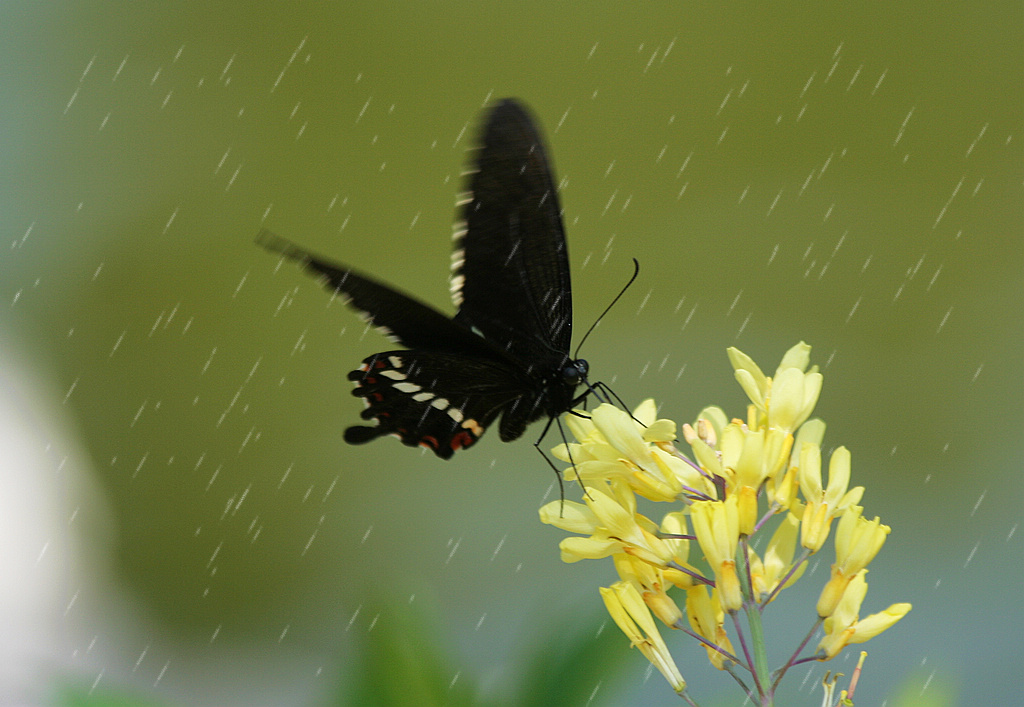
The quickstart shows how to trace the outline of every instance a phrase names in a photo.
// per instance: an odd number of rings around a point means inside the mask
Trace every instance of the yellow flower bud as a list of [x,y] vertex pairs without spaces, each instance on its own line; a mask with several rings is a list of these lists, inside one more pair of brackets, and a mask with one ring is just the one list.
[[637,589],[629,582],[617,582],[610,587],[599,589],[611,617],[628,638],[663,675],[676,692],[682,692],[686,685],[653,620]]

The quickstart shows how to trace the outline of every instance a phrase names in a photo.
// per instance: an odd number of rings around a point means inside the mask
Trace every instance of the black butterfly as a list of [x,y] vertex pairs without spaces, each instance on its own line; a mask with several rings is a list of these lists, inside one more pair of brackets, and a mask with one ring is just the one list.
[[[386,434],[396,434],[405,445],[427,447],[446,460],[458,449],[472,446],[500,414],[499,435],[506,442],[520,438],[528,424],[546,415],[550,420],[569,410],[593,390],[587,382],[588,363],[570,356],[572,309],[568,257],[558,198],[539,132],[524,106],[508,98],[494,105],[486,116],[468,198],[461,203],[461,222],[456,228],[450,292],[459,312],[452,318],[349,267],[326,260],[264,230],[257,237],[258,244],[302,263],[373,325],[408,349],[381,352],[364,359],[362,367],[347,376],[357,384],[353,394],[366,400],[362,419],[377,419],[377,426],[351,426],[345,432],[345,440],[356,445]],[[581,383],[588,386],[578,399],[575,391]]]

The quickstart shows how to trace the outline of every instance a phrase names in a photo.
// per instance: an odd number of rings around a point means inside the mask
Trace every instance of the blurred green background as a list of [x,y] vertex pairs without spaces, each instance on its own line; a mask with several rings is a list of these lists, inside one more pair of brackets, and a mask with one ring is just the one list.
[[[915,609],[897,628],[872,642],[857,704],[882,704],[902,693],[934,705],[956,693],[960,704],[1008,704],[1022,658],[1022,407],[1024,7],[1019,2],[915,3],[432,3],[3,3],[0,7],[0,236],[0,352],[3,428],[3,694],[10,704],[62,704],[59,692],[164,705],[340,705],[384,649],[363,642],[387,629],[424,646],[469,701],[515,700],[526,664],[573,635],[593,635],[605,623],[595,586],[612,581],[611,563],[561,564],[556,546],[563,533],[537,523],[536,509],[558,489],[528,440],[504,446],[494,433],[447,463],[388,439],[363,447],[346,447],[340,434],[362,408],[344,375],[384,342],[307,277],[252,245],[261,225],[378,275],[448,311],[447,275],[453,205],[480,112],[490,100],[515,95],[531,105],[545,129],[559,180],[572,259],[578,332],[590,324],[640,261],[640,280],[586,344],[592,372],[632,404],[652,395],[680,423],[711,402],[742,415],[744,401],[724,354],[734,344],[772,371],[785,350],[803,338],[826,376],[818,412],[829,424],[825,445],[848,445],[867,514],[894,528],[869,577],[867,612],[909,600]],[[583,684],[592,705],[677,704],[661,678],[606,625],[624,655],[617,670],[569,659],[561,679]],[[736,704],[736,687],[683,635],[668,638],[695,696],[710,704]],[[775,609],[776,631],[802,636],[811,605]],[[791,677],[802,704],[815,704],[819,665]],[[827,574],[830,551],[813,565],[816,587]],[[850,673],[849,658],[826,667]]]

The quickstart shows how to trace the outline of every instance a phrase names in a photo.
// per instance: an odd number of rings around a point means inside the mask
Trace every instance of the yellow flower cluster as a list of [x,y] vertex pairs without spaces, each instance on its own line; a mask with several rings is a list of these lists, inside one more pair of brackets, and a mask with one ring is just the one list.
[[[675,447],[677,424],[657,417],[654,401],[646,400],[631,414],[606,403],[583,416],[570,415],[565,419],[577,442],[558,446],[552,454],[571,464],[564,477],[583,486],[583,503],[555,501],[540,508],[541,521],[577,534],[560,542],[564,562],[612,557],[620,580],[600,591],[613,620],[679,693],[687,687],[651,615],[670,627],[688,632],[704,645],[713,664],[738,676],[746,669],[754,682],[747,695],[769,696],[786,669],[805,660],[830,660],[847,644],[864,642],[900,620],[911,608],[909,604],[894,604],[883,612],[860,619],[860,607],[866,592],[866,567],[882,547],[890,528],[862,516],[863,487],[849,488],[851,457],[845,446],[834,450],[828,462],[828,484],[823,483],[821,449],[826,424],[810,417],[822,388],[822,374],[809,365],[810,347],[802,342],[787,352],[773,377],[766,376],[750,358],[735,348],[727,351],[737,379],[751,401],[745,420],[729,419],[717,406],[704,409],[693,425],[683,425],[682,436],[692,451],[692,460]],[[812,632],[823,626],[825,634],[813,656],[793,658],[770,675],[767,671],[760,621],[761,609],[802,576],[809,557],[823,547],[837,518],[834,544],[836,559],[810,620]],[[725,616],[745,613],[754,648],[737,655],[725,626]],[[658,523],[637,510],[638,497],[673,505]],[[750,540],[774,527],[762,555],[752,549]],[[684,611],[668,592],[673,586],[685,592]],[[691,561],[691,543],[695,540],[698,564]]]

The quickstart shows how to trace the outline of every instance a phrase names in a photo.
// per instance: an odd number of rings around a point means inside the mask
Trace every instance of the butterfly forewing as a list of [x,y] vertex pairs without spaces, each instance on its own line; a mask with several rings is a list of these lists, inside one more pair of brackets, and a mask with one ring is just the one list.
[[312,273],[320,276],[326,288],[339,296],[369,323],[397,342],[411,348],[420,348],[456,354],[470,353],[482,356],[493,356],[493,348],[478,336],[431,307],[344,265],[336,263],[306,250],[264,228],[257,236],[257,243],[272,251],[299,262]]
[[503,100],[492,109],[484,125],[474,172],[470,179],[470,198],[463,204],[461,228],[456,237],[453,265],[453,298],[460,311],[456,319],[476,329],[497,346],[505,348],[515,359],[543,366],[560,365],[569,357],[572,307],[568,258],[558,198],[541,137],[527,111],[514,100]]

